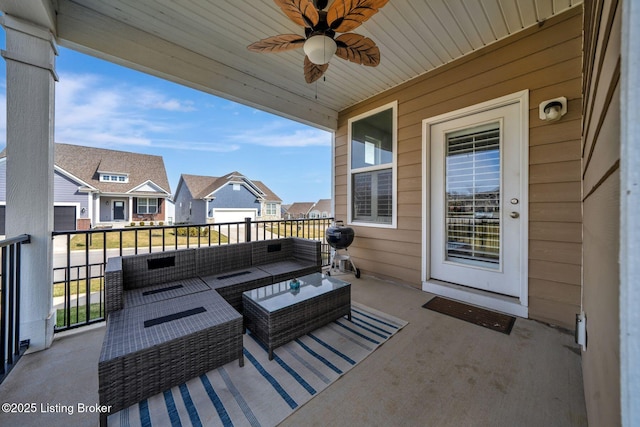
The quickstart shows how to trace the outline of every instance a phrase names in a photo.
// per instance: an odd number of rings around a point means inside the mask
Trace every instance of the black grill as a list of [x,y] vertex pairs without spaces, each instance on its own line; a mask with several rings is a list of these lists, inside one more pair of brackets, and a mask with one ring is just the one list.
[[335,249],[345,249],[349,247],[352,243],[354,239],[355,235],[354,231],[352,228],[344,226],[333,225],[326,229],[326,240],[329,245]]
[[[326,229],[325,238],[328,244],[333,248],[331,254],[330,267],[327,273],[329,276],[332,270],[338,266],[342,272],[342,266],[341,262],[348,263],[355,274],[356,278],[360,278],[360,270],[355,266],[348,253],[348,247],[354,242],[355,233],[352,228],[343,225],[342,221],[336,221],[335,223]],[[340,255],[337,251],[344,250],[346,254]]]

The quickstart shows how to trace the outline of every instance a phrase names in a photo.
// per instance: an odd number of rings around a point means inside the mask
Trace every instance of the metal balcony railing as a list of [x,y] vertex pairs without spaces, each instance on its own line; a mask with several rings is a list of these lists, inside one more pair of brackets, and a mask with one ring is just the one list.
[[104,270],[109,257],[155,252],[161,252],[178,249],[237,243],[255,240],[264,240],[291,237],[307,238],[322,241],[323,265],[329,265],[330,247],[325,241],[325,230],[332,223],[333,218],[274,220],[250,221],[208,224],[176,224],[168,226],[129,227],[114,229],[104,228],[80,231],[53,231],[54,245],[53,268],[53,303],[56,314],[56,332],[83,326],[104,320],[105,299],[104,294]]
[[22,245],[30,243],[30,235],[23,235],[0,241],[1,270],[0,291],[0,359],[0,384],[29,346],[28,340],[20,341],[20,303],[21,251]]

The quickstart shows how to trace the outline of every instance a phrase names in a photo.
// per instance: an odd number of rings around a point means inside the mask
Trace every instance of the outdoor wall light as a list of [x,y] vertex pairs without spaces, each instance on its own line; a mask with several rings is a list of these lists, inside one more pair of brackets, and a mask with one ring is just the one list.
[[332,38],[322,34],[315,35],[306,40],[303,47],[305,53],[311,62],[318,65],[327,64],[337,49],[337,44]]
[[104,203],[108,206],[110,202],[108,201],[110,200],[108,200]]
[[86,208],[82,207],[81,209],[81,213],[84,214],[86,212]]
[[544,101],[539,105],[539,118],[544,121],[558,121],[561,117],[567,113],[567,100],[565,96],[556,98]]

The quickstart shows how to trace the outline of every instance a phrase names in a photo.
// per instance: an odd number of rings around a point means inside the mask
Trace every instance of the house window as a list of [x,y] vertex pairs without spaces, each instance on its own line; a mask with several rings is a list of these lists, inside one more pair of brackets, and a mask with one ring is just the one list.
[[156,214],[158,211],[158,198],[138,198],[137,207],[137,214]]
[[396,143],[397,103],[394,102],[349,120],[349,180],[348,184],[349,200],[349,222],[358,224],[374,226],[395,227],[396,211],[396,162],[397,154]]
[[100,181],[103,182],[113,182],[128,183],[128,175],[124,174],[100,174]]
[[266,206],[266,215],[276,215],[277,209],[277,204],[275,203],[267,203]]

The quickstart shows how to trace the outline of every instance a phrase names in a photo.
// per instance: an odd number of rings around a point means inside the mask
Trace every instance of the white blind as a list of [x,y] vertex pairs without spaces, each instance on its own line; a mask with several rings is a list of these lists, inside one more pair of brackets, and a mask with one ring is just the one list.
[[447,134],[446,169],[446,211],[447,259],[462,261],[478,261],[495,265],[499,264],[500,239],[500,131],[498,122],[492,124]]

